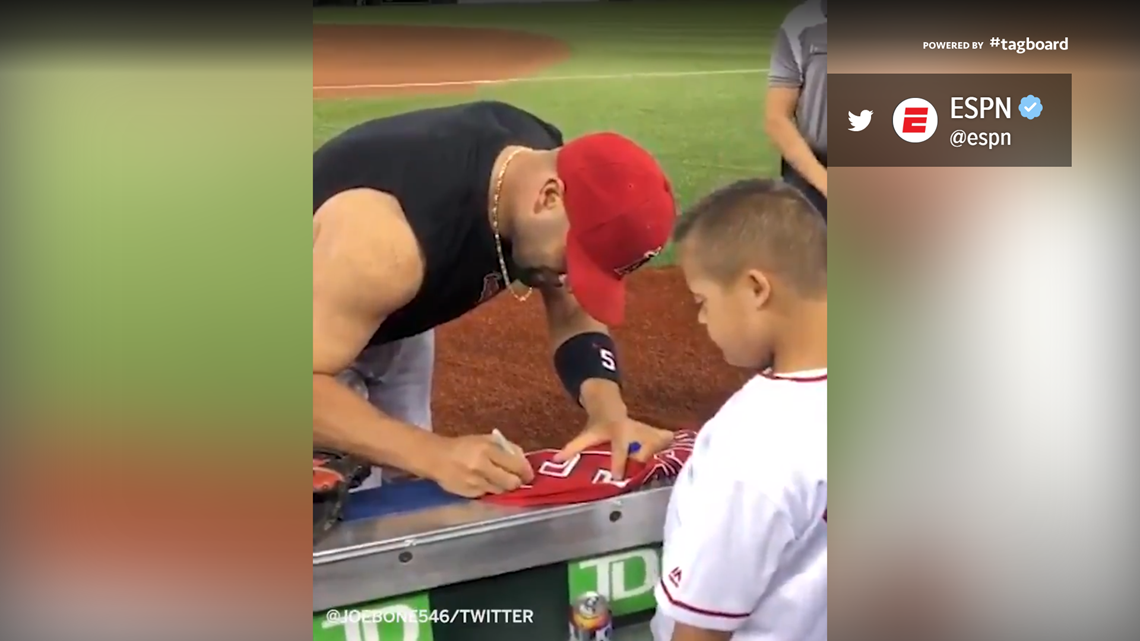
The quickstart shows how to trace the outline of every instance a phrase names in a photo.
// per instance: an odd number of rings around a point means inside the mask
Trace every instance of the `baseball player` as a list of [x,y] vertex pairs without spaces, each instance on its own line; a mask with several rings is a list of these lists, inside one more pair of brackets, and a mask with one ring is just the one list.
[[[563,458],[607,441],[614,445],[614,472],[621,478],[630,444],[640,443],[639,461],[668,446],[672,434],[629,419],[620,391],[621,373],[616,348],[606,328],[624,320],[624,277],[656,256],[669,239],[677,210],[669,182],[653,156],[632,141],[614,133],[591,134],[566,143],[558,128],[523,110],[500,102],[476,102],[406,113],[359,124],[324,144],[313,156],[313,378],[314,446],[329,447],[432,480],[454,494],[473,497],[515,489],[534,477],[521,451],[506,450],[488,435],[447,438],[432,433],[430,408],[435,328],[465,314],[506,289],[521,302],[536,289],[544,301],[550,328],[550,345],[519,345],[520,349],[551,349],[556,372],[570,395],[589,414],[585,430],[561,452]],[[368,402],[336,379],[350,367],[366,382]],[[362,488],[378,483],[382,474],[374,473]]]
[[680,220],[674,235],[687,284],[700,307],[698,319],[730,364],[762,371],[733,396],[698,433],[693,451],[674,485],[665,525],[662,576],[655,592],[658,607],[652,626],[655,641],[825,641],[827,634],[827,350],[826,223],[798,190],[779,181],[755,179],[737,182],[711,194]]

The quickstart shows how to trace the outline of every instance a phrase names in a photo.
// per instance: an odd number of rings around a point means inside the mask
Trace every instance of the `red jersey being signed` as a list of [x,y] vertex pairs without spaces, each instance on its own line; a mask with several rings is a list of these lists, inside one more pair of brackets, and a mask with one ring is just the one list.
[[550,449],[528,453],[527,457],[535,473],[535,481],[516,490],[498,495],[486,495],[483,500],[499,504],[522,507],[559,506],[605,499],[636,490],[650,483],[675,478],[679,473],[692,452],[696,431],[684,430],[675,433],[673,444],[644,463],[630,459],[627,465],[625,479],[616,482],[611,475],[611,452],[608,444],[586,451],[563,463],[557,463],[552,460],[558,450]]

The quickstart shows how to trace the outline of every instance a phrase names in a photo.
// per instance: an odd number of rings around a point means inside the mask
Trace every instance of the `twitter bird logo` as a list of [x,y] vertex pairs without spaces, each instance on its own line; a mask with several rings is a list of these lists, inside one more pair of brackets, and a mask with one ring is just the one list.
[[869,110],[863,110],[858,116],[850,112],[848,114],[851,126],[850,131],[862,131],[870,124],[873,112]]

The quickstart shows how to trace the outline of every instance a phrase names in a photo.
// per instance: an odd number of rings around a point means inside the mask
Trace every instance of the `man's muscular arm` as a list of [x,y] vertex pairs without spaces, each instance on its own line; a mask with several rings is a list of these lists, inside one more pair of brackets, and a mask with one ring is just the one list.
[[313,266],[313,391],[314,445],[326,446],[365,458],[373,463],[390,465],[418,475],[427,474],[427,455],[438,436],[386,416],[333,378],[352,363],[385,318],[413,298],[422,281],[423,265],[415,238],[405,222],[399,203],[386,193],[362,189],[341,193],[324,204],[314,217]]
[[[642,461],[666,448],[672,440],[672,433],[655,428],[630,418],[618,383],[603,376],[588,377],[579,383],[583,374],[575,375],[572,365],[563,365],[569,372],[563,382],[567,389],[578,386],[578,400],[589,415],[585,429],[557,453],[554,460],[564,461],[588,448],[608,442],[611,448],[611,473],[614,479],[624,479],[630,444],[639,443],[640,449],[633,458]],[[593,350],[585,350],[589,355],[576,351],[581,345],[568,344],[569,354],[560,354],[558,349],[575,337],[589,333],[609,334],[605,326],[585,313],[569,291],[563,288],[542,289],[556,362],[570,362],[585,363],[582,372],[597,372],[601,369],[609,370],[617,378],[617,361],[600,361],[600,366],[590,363],[588,359],[605,357]],[[581,340],[590,341],[589,336]]]
[[[551,288],[541,289],[553,351],[557,351],[566,341],[575,336],[586,333],[600,333],[609,335],[608,327],[594,319],[584,311],[566,288]],[[622,398],[619,385],[613,381],[601,378],[591,378],[582,383],[579,401],[591,416],[625,416],[627,409]]]

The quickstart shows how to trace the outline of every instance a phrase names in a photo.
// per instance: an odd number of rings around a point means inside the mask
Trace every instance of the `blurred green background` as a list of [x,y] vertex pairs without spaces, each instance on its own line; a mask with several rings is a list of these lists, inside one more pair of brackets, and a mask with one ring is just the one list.
[[[480,99],[503,99],[558,125],[569,138],[596,130],[615,130],[634,139],[654,153],[672,179],[682,206],[731,180],[778,173],[778,157],[763,131],[762,114],[770,45],[792,3],[613,3],[524,5],[411,6],[370,9],[315,9],[314,22],[325,24],[402,24],[506,28],[552,36],[570,45],[571,58],[536,75],[543,80],[479,86],[476,90],[443,94],[362,99],[325,99],[313,101],[313,148],[348,127],[365,120],[419,108]],[[660,260],[669,261],[669,251]]]

